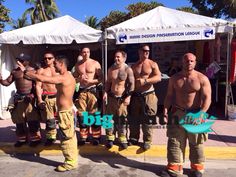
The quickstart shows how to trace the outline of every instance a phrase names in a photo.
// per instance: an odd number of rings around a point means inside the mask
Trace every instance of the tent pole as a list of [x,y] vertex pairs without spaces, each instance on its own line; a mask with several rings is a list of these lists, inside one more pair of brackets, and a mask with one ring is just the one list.
[[[105,28],[104,35],[104,66],[103,64],[104,70],[103,68],[104,73],[103,80],[104,87],[105,89],[105,85],[107,78],[107,55],[108,51],[107,46],[107,31]],[[107,103],[107,99],[105,100],[103,100],[102,105],[102,110],[104,114],[105,112],[105,107]]]
[[106,82],[107,78],[107,54],[108,52],[107,45],[108,47],[107,42],[107,31],[105,28],[104,37],[104,46],[105,52],[104,50],[105,54],[104,52],[105,57],[104,66],[104,79]]
[[231,54],[231,48],[232,36],[231,32],[228,32],[227,35],[227,56],[226,71],[226,86],[225,101],[225,118],[227,118],[228,114],[227,110],[229,99],[229,83],[230,85],[229,80],[229,66]]
[[101,44],[102,50],[102,64],[101,62],[102,66],[101,65],[102,69],[102,73],[104,76],[104,66],[105,58],[104,60],[105,56],[105,52],[104,49],[105,51],[104,46],[104,33],[102,33],[103,37]]

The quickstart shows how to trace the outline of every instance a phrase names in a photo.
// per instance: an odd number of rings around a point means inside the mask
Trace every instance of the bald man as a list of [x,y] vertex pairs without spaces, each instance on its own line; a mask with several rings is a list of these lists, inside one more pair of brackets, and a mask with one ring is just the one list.
[[[167,132],[168,140],[167,155],[168,163],[167,167],[167,171],[163,171],[161,177],[178,176],[183,174],[183,165],[185,154],[186,142],[188,139],[190,151],[191,171],[191,176],[197,177],[201,177],[204,170],[204,163],[205,159],[204,154],[203,144],[207,139],[207,133],[195,134],[189,133],[182,127],[177,123],[189,112],[196,112],[196,113],[200,111],[205,112],[208,110],[211,103],[211,88],[210,83],[207,77],[201,73],[195,70],[196,63],[197,63],[195,54],[190,53],[186,53],[182,59],[182,70],[174,75],[170,78],[168,88],[167,95],[164,102],[164,120],[166,124],[168,121]],[[168,111],[171,106],[170,115]]]

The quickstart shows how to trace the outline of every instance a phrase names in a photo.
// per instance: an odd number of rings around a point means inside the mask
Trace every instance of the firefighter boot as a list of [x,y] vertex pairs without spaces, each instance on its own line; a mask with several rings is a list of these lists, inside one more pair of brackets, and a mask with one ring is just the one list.
[[109,149],[113,147],[113,141],[112,140],[108,140],[107,144],[106,142],[106,147]]

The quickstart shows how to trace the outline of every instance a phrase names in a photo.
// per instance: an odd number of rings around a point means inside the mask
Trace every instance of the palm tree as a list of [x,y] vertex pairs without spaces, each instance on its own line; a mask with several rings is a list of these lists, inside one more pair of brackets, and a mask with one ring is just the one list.
[[228,17],[235,18],[236,18],[236,0],[225,0],[226,2],[226,6],[228,6],[227,11],[226,9],[226,14],[228,11],[229,16],[228,14]]
[[100,23],[98,22],[98,18],[94,16],[89,16],[91,17],[86,18],[86,21],[84,23],[91,27],[95,29],[99,29],[100,27]]
[[193,8],[196,8],[200,15],[204,15],[206,16],[218,18],[222,17],[227,19],[228,18],[236,18],[236,0],[198,0],[189,0],[189,1],[192,5]]
[[29,25],[27,21],[27,17],[23,15],[22,17],[17,19],[17,20],[12,19],[10,23],[10,24],[14,30],[15,29],[16,29],[24,27]]
[[24,15],[30,15],[31,23],[34,24],[40,22],[49,20],[54,18],[58,16],[59,11],[55,2],[55,0],[25,0],[25,2],[33,6],[29,8],[24,12],[23,16]]
[[10,20],[9,15],[10,10],[5,7],[3,3],[4,3],[5,0],[0,0],[0,33],[2,33],[4,29],[5,25],[6,22],[7,24]]
[[129,15],[130,17],[128,18],[132,18],[141,14],[148,11],[153,9],[159,6],[165,6],[161,3],[159,3],[155,1],[151,1],[150,3],[138,2],[134,4],[130,4],[126,9],[129,11]]
[[124,21],[129,19],[129,15],[125,12],[117,11],[111,11],[110,14],[105,17],[100,21],[101,29],[104,30],[109,27],[120,23],[123,22],[124,22]]

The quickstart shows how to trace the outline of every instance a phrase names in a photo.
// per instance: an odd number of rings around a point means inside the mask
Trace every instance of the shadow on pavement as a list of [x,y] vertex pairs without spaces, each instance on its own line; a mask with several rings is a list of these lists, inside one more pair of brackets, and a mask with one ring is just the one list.
[[98,155],[93,155],[88,153],[88,148],[89,150],[90,146],[85,147],[86,145],[80,148],[79,146],[79,152],[80,156],[91,160],[92,161],[98,163],[102,163],[102,162],[106,163],[111,167],[116,169],[121,167],[118,166],[120,165],[128,167],[129,167],[134,170],[135,169],[137,168],[142,170],[151,172],[155,174],[160,175],[161,171],[165,169],[165,166],[151,163],[147,162],[139,162],[143,160],[136,160],[130,159],[116,152],[113,152],[106,149],[106,147],[102,146],[96,146],[97,149],[98,147],[98,151],[101,151],[102,149],[103,153],[101,155],[97,154]]
[[44,130],[41,130],[42,138],[42,142],[36,146],[34,147],[30,147],[27,142],[26,144],[25,144],[20,147],[14,147],[14,143],[16,142],[15,127],[16,126],[10,126],[6,127],[1,127],[0,130],[0,143],[1,141],[0,147],[0,151],[2,151],[6,154],[13,155],[17,154],[26,155],[30,154],[35,155],[35,154],[39,156],[40,153],[45,150],[60,150],[60,144],[58,143],[54,144],[51,146],[44,146],[44,142],[43,141],[45,140],[44,135]]
[[15,140],[15,126],[8,126],[6,127],[1,127],[0,130],[0,142],[14,142]]
[[[30,147],[27,142],[26,144],[25,144],[20,147],[14,147],[15,141],[16,143],[16,138],[15,129],[16,129],[14,125],[11,126],[1,127],[0,128],[0,143],[1,141],[0,147],[0,151],[2,151],[5,153],[10,155],[15,154],[35,154],[39,155],[43,150],[60,150],[60,144],[58,143],[54,144],[50,146],[44,146],[44,141],[46,140],[45,131],[46,130],[42,129],[40,130],[42,138],[41,143],[39,144],[35,147]],[[59,138],[57,134],[57,136],[57,141]]]
[[228,143],[236,143],[236,136],[222,135],[209,134],[209,137],[208,138],[212,140],[217,141]]
[[33,154],[26,154],[28,155],[24,154],[25,155],[19,154],[15,154],[17,155],[11,155],[11,156],[20,160],[28,161],[31,162],[35,162],[49,166],[57,167],[57,166],[61,164],[60,162],[44,158],[45,157],[36,156]]

